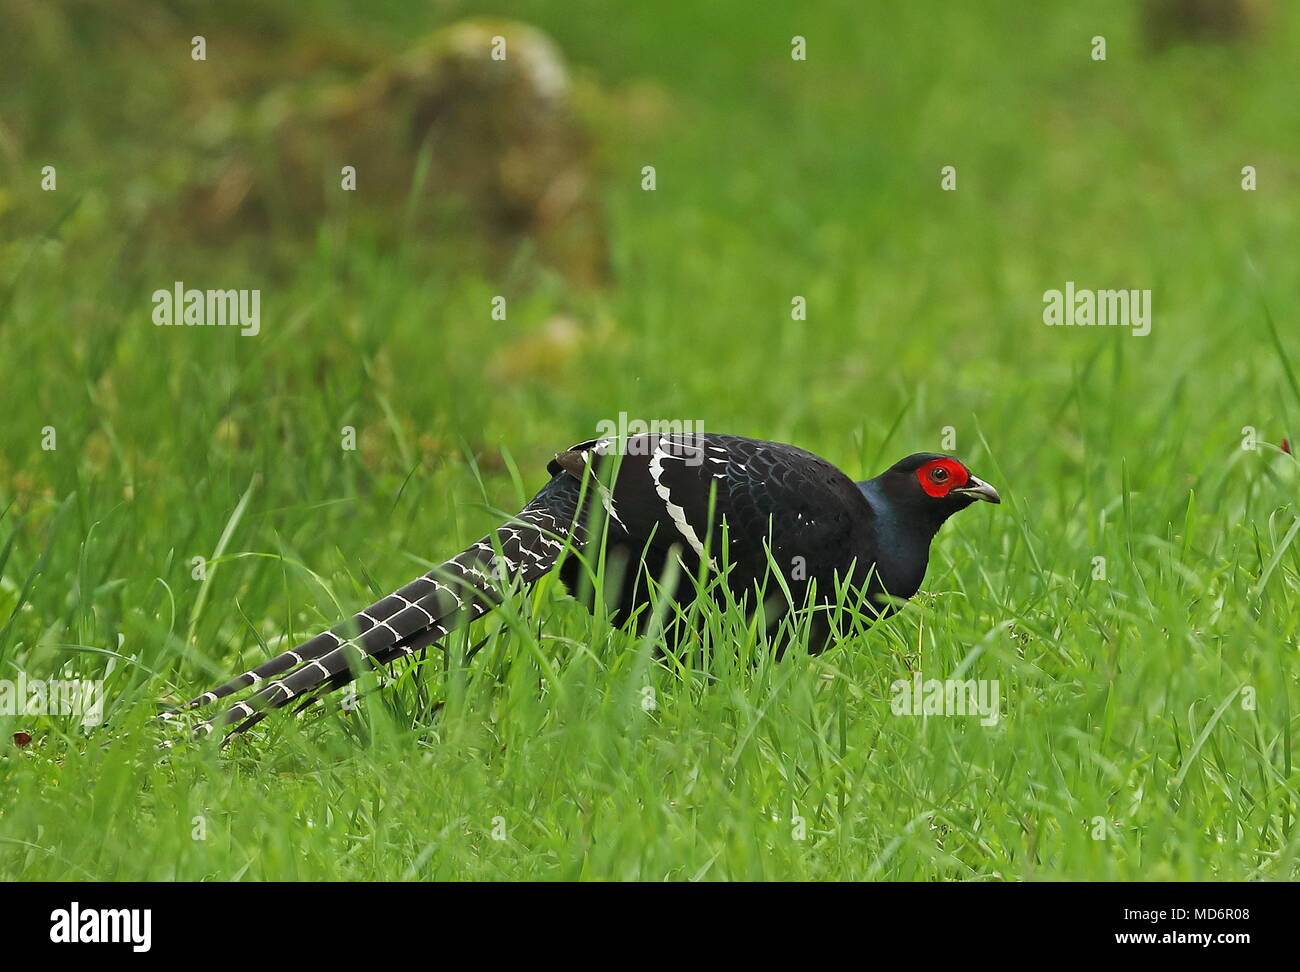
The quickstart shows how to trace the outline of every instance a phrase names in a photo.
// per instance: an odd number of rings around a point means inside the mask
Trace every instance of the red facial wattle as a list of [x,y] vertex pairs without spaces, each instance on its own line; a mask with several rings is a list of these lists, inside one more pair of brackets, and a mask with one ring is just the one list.
[[952,489],[963,487],[969,482],[970,474],[962,464],[952,459],[942,458],[929,461],[919,468],[916,474],[922,488],[930,497],[941,498],[947,495]]

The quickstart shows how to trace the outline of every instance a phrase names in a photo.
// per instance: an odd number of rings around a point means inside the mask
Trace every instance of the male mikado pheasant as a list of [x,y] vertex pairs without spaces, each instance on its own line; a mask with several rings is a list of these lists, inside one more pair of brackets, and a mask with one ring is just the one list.
[[825,618],[845,590],[856,592],[859,611],[875,619],[916,593],[925,577],[931,540],[948,517],[979,500],[1000,503],[998,492],[953,457],[925,452],[907,456],[874,478],[856,483],[828,461],[794,446],[723,434],[701,433],[592,439],[560,453],[547,465],[551,479],[513,519],[460,553],[338,625],[185,704],[180,710],[198,708],[256,685],[251,696],[197,727],[200,735],[222,725],[243,731],[274,709],[351,681],[362,664],[381,666],[437,642],[454,629],[487,614],[510,590],[531,584],[556,567],[569,592],[591,603],[592,554],[603,552],[610,618],[644,624],[651,611],[647,580],[658,581],[678,569],[673,599],[684,606],[696,597],[701,567],[721,574],[735,601],[764,610],[769,632],[794,608],[813,607],[808,649],[818,652],[836,630]]

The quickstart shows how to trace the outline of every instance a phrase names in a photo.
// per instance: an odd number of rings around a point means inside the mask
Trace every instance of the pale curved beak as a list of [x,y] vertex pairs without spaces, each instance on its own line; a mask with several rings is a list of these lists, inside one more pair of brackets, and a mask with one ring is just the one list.
[[968,495],[980,500],[986,501],[995,504],[1001,504],[1000,496],[994,487],[972,475],[966,485],[951,492],[959,494]]

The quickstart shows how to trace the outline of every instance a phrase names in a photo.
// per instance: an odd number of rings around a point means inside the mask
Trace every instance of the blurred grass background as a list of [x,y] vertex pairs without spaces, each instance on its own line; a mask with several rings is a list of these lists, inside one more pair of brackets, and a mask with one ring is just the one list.
[[[632,10],[589,2],[221,4],[4,1],[0,64],[0,360],[0,678],[107,674],[110,724],[139,730],[113,747],[56,719],[0,716],[0,874],[8,878],[539,878],[1246,879],[1296,876],[1296,466],[1276,445],[1297,429],[1296,264],[1300,16],[1277,3],[1257,36],[1237,43],[1149,44],[1131,0],[1068,5],[817,3],[786,10],[668,1]],[[861,478],[957,429],[957,451],[1008,501],[955,519],[937,540],[923,597],[874,632],[819,658],[728,668],[714,687],[651,660],[648,644],[603,629],[548,583],[498,623],[492,647],[468,671],[432,658],[350,717],[272,719],[224,755],[196,746],[159,761],[141,725],[159,699],[183,699],[460,550],[541,485],[549,456],[623,412],[801,444]],[[462,210],[430,211],[406,185],[381,205],[365,184],[305,219],[291,208],[301,182],[279,170],[271,124],[465,17],[512,17],[546,31],[564,55],[608,230],[610,279],[581,287],[524,247],[496,259]],[[891,716],[889,684],[920,666],[928,677],[999,678],[1007,710],[1000,725]],[[149,294],[178,280],[197,288],[261,288],[263,333],[153,326]],[[1065,285],[1152,289],[1153,333],[1043,327],[1042,292]],[[195,180],[217,176],[236,144],[277,206],[214,230],[190,193]],[[230,538],[202,583],[190,571]],[[957,166],[958,191],[939,191],[943,165]],[[1241,166],[1258,167],[1259,191],[1241,190]],[[41,166],[57,167],[58,191],[41,192]],[[193,34],[206,36],[208,61],[189,59]],[[808,60],[790,60],[792,36],[807,37]],[[358,451],[340,449],[341,427],[358,429]],[[1260,451],[1241,449],[1243,426],[1258,429]],[[791,320],[792,296],[808,298],[808,320]],[[1107,61],[1090,59],[1092,36],[1107,37]],[[641,191],[643,165],[657,167],[657,190]],[[506,321],[489,316],[494,295],[508,298]]]

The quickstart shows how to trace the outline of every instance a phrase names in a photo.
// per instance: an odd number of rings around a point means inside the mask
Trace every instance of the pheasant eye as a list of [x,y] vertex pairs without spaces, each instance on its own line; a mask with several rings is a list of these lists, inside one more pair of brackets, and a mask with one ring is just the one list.
[[937,483],[944,483],[949,477],[949,471],[940,466],[933,468],[930,472],[930,478]]

